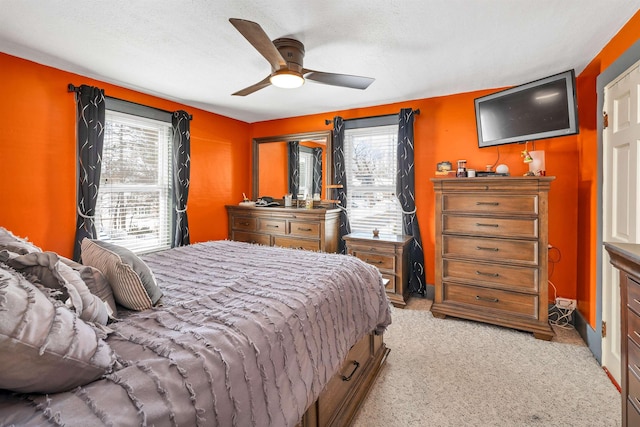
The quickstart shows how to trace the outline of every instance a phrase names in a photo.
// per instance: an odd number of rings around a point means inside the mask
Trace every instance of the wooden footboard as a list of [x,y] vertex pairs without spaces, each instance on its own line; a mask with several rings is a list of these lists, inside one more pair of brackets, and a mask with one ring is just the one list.
[[330,381],[316,402],[309,407],[297,427],[304,427],[346,426],[350,424],[375,381],[386,360],[387,355],[390,351],[383,342],[383,336],[371,334],[366,336],[352,347],[340,370]]

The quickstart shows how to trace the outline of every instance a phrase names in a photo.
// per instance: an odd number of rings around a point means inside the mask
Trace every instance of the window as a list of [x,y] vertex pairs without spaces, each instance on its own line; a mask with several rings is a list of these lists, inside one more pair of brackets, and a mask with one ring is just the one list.
[[308,196],[313,196],[313,168],[314,158],[312,150],[307,147],[300,146],[299,153],[299,184],[298,199],[304,200],[308,194]]
[[[375,228],[379,229],[381,233],[396,234],[402,234],[402,209],[396,197],[397,144],[398,124],[387,125],[382,126],[349,128],[346,124],[344,145],[347,180],[347,210],[352,231],[370,232]],[[398,116],[390,116],[396,124]]]
[[107,103],[104,145],[103,149],[101,178],[96,210],[96,226],[99,238],[125,247],[136,253],[142,253],[171,247],[172,203],[171,148],[171,122],[147,118],[112,110]]

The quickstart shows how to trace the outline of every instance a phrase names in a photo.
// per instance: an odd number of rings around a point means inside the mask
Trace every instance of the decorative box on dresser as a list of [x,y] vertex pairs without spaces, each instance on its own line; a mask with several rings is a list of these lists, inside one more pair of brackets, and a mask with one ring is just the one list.
[[291,207],[260,207],[236,205],[227,205],[229,229],[228,236],[230,240],[261,244],[269,246],[278,246],[325,252],[336,252],[338,247],[339,209],[316,208],[310,209]]
[[372,233],[356,233],[343,236],[348,253],[378,268],[386,282],[385,286],[387,294],[392,304],[397,307],[405,308],[408,295],[408,246],[414,237],[405,235],[381,235],[374,237]]
[[435,297],[431,309],[434,316],[442,318],[449,316],[464,318],[532,332],[536,338],[550,340],[554,334],[548,322],[548,192],[554,177],[492,177],[466,178],[432,178],[435,194]]
[[611,264],[620,271],[620,310],[621,332],[621,378],[622,426],[640,426],[640,244],[616,243],[605,243],[605,247],[609,254]]

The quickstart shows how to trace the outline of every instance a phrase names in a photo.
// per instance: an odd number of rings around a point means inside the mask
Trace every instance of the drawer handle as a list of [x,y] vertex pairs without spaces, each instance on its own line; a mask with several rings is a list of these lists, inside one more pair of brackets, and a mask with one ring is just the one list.
[[638,299],[634,298],[633,301],[634,302],[637,304],[640,304],[640,301]]
[[498,277],[500,276],[499,273],[489,273],[478,271],[476,271],[477,276],[478,275],[481,275],[491,277]]
[[350,381],[357,370],[359,368],[360,364],[358,361],[355,360],[351,362],[354,366],[353,371],[348,376],[342,375],[342,380],[345,381]]
[[499,206],[499,202],[476,202],[476,205],[479,206],[484,205],[495,206]]
[[496,252],[499,251],[499,248],[482,247],[478,246],[477,245],[476,250],[492,251]]
[[499,227],[499,225],[497,224],[492,224],[480,223],[476,223],[476,226],[481,227]]
[[279,226],[277,225],[268,224],[267,227],[274,228],[279,228]]
[[498,298],[494,298],[482,297],[478,295],[476,295],[475,299],[479,301],[483,301],[496,303],[499,302]]
[[384,261],[378,260],[372,260],[366,259],[365,262],[371,264],[382,264],[383,262]]
[[298,227],[298,230],[301,231],[312,231],[312,229],[310,228],[302,228]]
[[634,330],[633,332],[639,339],[640,337],[640,333],[638,333],[638,332]]
[[251,224],[248,222],[241,222],[240,225],[242,225],[247,226]]

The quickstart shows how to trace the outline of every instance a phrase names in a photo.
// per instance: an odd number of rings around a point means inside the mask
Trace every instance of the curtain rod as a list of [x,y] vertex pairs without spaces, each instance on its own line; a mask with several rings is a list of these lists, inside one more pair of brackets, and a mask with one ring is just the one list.
[[[110,98],[121,101],[139,105],[149,108],[151,108],[161,112],[169,114],[173,114],[173,112],[154,107],[147,106],[142,104],[136,103],[118,98],[112,97],[108,97]],[[76,92],[76,93],[80,91],[80,87],[75,86],[71,83],[69,83],[68,86],[68,92]],[[189,120],[193,120],[193,115],[189,114]]]
[[[349,119],[344,119],[344,121],[357,120],[370,119],[379,117],[383,117],[392,115],[394,114],[386,114],[388,115],[371,116],[365,117],[361,117]],[[330,125],[333,121],[333,119],[325,119],[325,125]],[[416,109],[418,110],[413,110],[415,115],[419,115],[420,113],[420,109]]]

